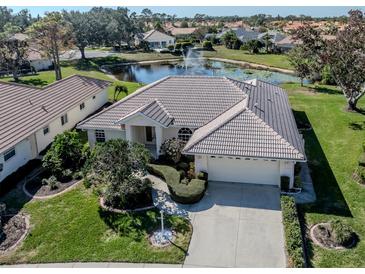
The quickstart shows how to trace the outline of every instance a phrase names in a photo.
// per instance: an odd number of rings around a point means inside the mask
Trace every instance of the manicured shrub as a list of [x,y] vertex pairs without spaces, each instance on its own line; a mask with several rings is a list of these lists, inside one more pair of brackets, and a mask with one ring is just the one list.
[[358,165],[364,167],[365,167],[365,153],[362,153],[360,157],[359,156]]
[[337,244],[342,246],[346,246],[352,243],[354,236],[354,232],[350,226],[344,223],[339,220],[334,220],[336,221],[331,221],[331,227],[333,238]]
[[166,158],[176,164],[177,163],[180,161],[181,157],[181,152],[185,144],[180,140],[175,138],[170,138],[172,139],[166,139],[161,146],[161,151],[164,155],[165,153]]
[[2,238],[3,230],[3,217],[6,213],[6,204],[1,202],[0,203],[0,239]]
[[289,196],[281,196],[281,206],[283,218],[283,223],[284,227],[286,248],[287,249],[289,265],[291,267],[305,267],[304,255],[303,248],[303,243],[300,225],[295,202],[294,198]]
[[174,49],[174,45],[168,45],[167,48],[171,51],[175,50]]
[[85,159],[83,159],[83,143],[79,134],[75,131],[65,131],[65,132],[56,136],[50,148],[47,152],[43,158],[42,162],[43,166],[59,179],[63,177],[63,172],[65,169],[69,169],[73,171],[79,170],[83,164]]
[[281,176],[280,187],[281,185],[281,190],[283,191],[287,191],[289,190],[290,182],[290,177],[286,176]]
[[205,50],[209,50],[209,51],[213,50],[213,45],[211,41],[203,41],[203,44],[202,45]]
[[165,181],[168,186],[172,199],[177,202],[187,204],[195,203],[199,201],[204,195],[207,185],[207,181],[196,179],[189,180],[185,178],[183,181],[180,181],[180,175],[178,171],[170,166],[149,164],[148,167],[148,171],[153,174],[161,178]]
[[57,189],[59,184],[59,182],[58,182],[56,177],[52,175],[48,178],[43,178],[42,180],[42,184],[45,185],[49,186],[50,189],[53,190]]

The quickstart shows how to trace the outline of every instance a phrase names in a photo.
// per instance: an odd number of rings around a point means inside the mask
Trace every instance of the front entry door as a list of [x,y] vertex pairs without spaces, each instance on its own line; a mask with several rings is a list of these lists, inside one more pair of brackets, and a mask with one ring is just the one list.
[[146,143],[152,144],[150,143],[154,143],[155,139],[155,132],[154,127],[147,126],[145,127]]

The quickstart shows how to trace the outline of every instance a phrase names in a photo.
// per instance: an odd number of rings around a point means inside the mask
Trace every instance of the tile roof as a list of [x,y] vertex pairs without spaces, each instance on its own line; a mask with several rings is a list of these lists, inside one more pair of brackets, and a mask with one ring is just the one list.
[[143,33],[143,39],[148,41],[148,40],[152,39],[153,41],[160,40],[170,40],[174,38],[174,37],[171,36],[161,32],[153,29],[145,33]]
[[139,113],[155,121],[160,124],[164,127],[167,127],[172,124],[174,119],[162,104],[156,99],[146,104],[140,108],[128,114],[123,118],[118,121],[117,120],[117,124],[122,124],[129,118]]
[[[185,148],[185,153],[199,153],[276,158],[304,160],[305,156],[302,138],[298,131],[290,105],[285,91],[277,86],[258,80],[243,82],[224,77],[194,76],[169,76],[140,89],[107,109],[80,123],[77,128],[86,129],[105,129],[120,128],[116,122],[134,113],[143,111],[155,119],[162,119],[164,126],[168,117],[174,121],[168,125],[175,127],[188,127],[196,129],[191,139]],[[155,117],[152,113],[156,113]]]
[[120,101],[114,104],[100,113],[80,123],[78,127],[82,129],[94,129],[101,128],[108,129],[119,128],[115,121],[122,119],[131,112],[143,106],[153,100],[157,99],[174,119],[174,126],[179,127],[186,127],[197,128],[203,125],[219,115],[242,99],[246,96],[239,87],[226,78],[222,77],[198,76],[169,76],[142,88]]
[[83,100],[91,96],[96,94],[110,85],[110,82],[87,77],[83,76],[73,75],[42,88],[31,87],[24,85],[2,82],[0,84],[0,153],[10,148],[20,141],[27,137],[47,124],[51,121],[79,103]]

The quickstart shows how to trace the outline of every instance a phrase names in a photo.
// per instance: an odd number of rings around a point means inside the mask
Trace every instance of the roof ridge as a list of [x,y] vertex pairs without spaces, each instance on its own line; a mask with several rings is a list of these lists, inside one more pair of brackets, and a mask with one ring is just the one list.
[[173,117],[162,103],[163,102],[160,102],[157,98],[153,100],[155,100],[155,101],[167,115],[169,118],[173,119]]
[[[171,77],[172,76],[167,76],[155,82],[154,82],[140,88],[134,92],[128,95],[122,99],[114,103],[110,106],[93,115],[77,124],[77,128],[92,119],[98,116],[107,111],[116,107],[134,97],[144,92],[154,86],[165,81]],[[119,121],[121,119],[117,119],[115,122]]]
[[50,84],[45,86],[42,88],[41,89],[45,90],[49,88],[59,84],[65,82],[65,81],[75,77],[91,79],[92,80],[102,81],[105,82],[112,83],[112,81],[104,80],[88,76],[86,76],[78,74],[73,74],[66,77],[56,81]]
[[255,114],[254,112],[249,109],[248,108],[249,113],[250,113],[259,121],[272,132],[278,136],[282,142],[283,140],[288,146],[290,148],[297,153],[304,157],[304,155],[296,148],[285,138],[276,131],[270,126],[262,119]]
[[[185,146],[183,150],[184,151],[191,148],[203,139],[207,137],[213,133],[221,127],[230,121],[238,115],[247,109],[246,98],[244,98],[231,107],[226,110],[216,117],[196,130],[193,135],[199,131],[204,129],[202,128],[208,126],[209,123],[211,123],[216,120],[223,115],[234,108],[239,108],[239,109],[234,112],[220,123],[214,126],[211,131],[206,134],[203,134],[197,138],[197,140],[189,142],[193,139],[191,138]],[[240,104],[245,103],[245,105],[240,108],[239,103]]]

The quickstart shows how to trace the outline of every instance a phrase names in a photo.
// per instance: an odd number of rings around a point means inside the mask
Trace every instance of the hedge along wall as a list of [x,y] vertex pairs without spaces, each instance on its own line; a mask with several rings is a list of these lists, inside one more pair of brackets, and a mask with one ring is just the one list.
[[303,242],[300,224],[297,211],[295,200],[292,196],[281,196],[281,205],[283,220],[285,239],[286,248],[288,256],[288,266],[298,268],[305,267],[305,263],[303,247]]

